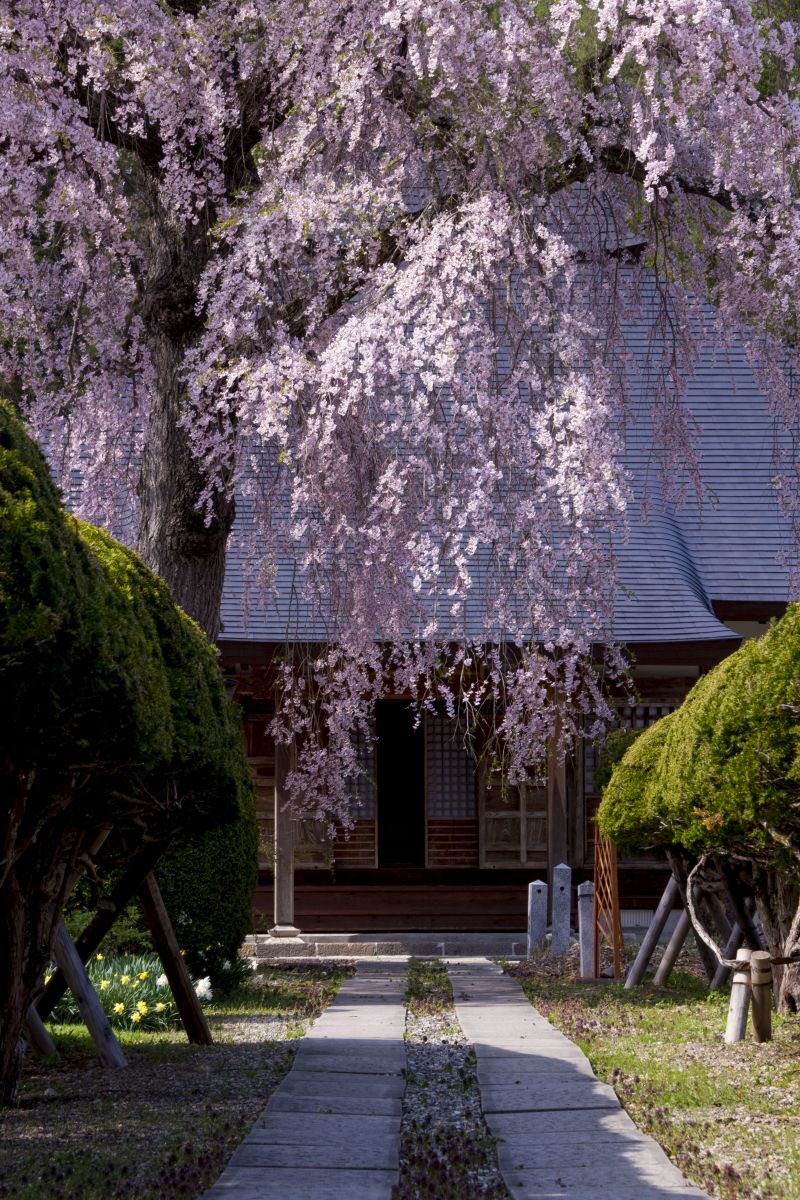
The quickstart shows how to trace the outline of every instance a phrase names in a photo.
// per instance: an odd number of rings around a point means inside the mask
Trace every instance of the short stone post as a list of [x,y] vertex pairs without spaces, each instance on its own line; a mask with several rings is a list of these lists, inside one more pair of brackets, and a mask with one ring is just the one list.
[[548,888],[546,883],[540,880],[536,880],[528,884],[528,919],[527,942],[527,956],[531,957],[535,949],[544,944],[547,924],[547,910]]
[[578,903],[578,928],[580,955],[580,977],[585,978],[592,978],[594,974],[594,942],[595,934],[594,911],[594,883],[586,880],[577,887]]
[[553,872],[552,927],[551,953],[555,956],[563,955],[569,947],[570,931],[571,899],[571,868],[563,863],[556,866]]
[[770,953],[763,951],[752,951],[750,960],[751,964],[750,979],[751,987],[753,1032],[755,1040],[760,1043],[771,1040],[772,1033],[771,1022],[773,995],[773,977]]
[[[746,1028],[750,996],[750,970],[746,968],[742,970],[736,970],[733,975],[729,1008],[724,1043],[731,1044],[743,1041]],[[736,960],[748,965],[752,953],[751,948],[743,947],[737,951]]]

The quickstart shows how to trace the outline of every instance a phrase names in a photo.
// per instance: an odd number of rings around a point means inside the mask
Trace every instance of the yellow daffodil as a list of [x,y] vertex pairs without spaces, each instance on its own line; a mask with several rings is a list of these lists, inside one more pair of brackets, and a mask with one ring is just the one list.
[[134,1012],[131,1017],[132,1023],[136,1023],[140,1022],[142,1018],[142,1014],[139,1012]]
[[107,990],[110,986],[110,981],[107,979],[102,979],[99,986],[101,991]]
[[114,1011],[116,1014],[120,1014],[124,1012],[124,1004],[120,1002],[114,1005]]
[[148,1011],[148,1007],[145,1001],[139,1001],[137,1004],[137,1008],[140,1014],[145,1016]]
[[126,984],[130,982],[130,976],[126,974],[121,976],[120,981],[122,984]]
[[139,983],[139,979],[134,979],[131,983],[131,987],[134,988],[138,987]]
[[143,980],[147,979],[149,975],[148,971],[145,970],[139,973],[139,980]]
[[185,950],[180,950],[180,954],[181,956],[185,956]]
[[46,986],[50,981],[52,977],[52,974],[46,974],[44,978],[44,982]]
[[103,961],[104,957],[105,956],[101,953],[97,953],[95,957],[97,962],[98,961]]
[[160,1002],[155,1005],[155,1011],[158,1013],[163,1012],[166,1007],[165,1003]]

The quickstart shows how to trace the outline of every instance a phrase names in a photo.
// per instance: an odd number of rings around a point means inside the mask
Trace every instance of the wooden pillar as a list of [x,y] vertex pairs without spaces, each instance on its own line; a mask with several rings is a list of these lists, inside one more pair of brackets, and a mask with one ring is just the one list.
[[732,1044],[742,1041],[745,1035],[750,998],[750,979],[749,962],[752,952],[747,946],[737,950],[736,959],[749,969],[735,971],[733,976],[728,1016],[724,1041],[728,1044]]
[[287,777],[291,767],[292,747],[275,741],[275,791],[274,811],[275,833],[274,892],[274,925],[270,932],[273,937],[297,937],[300,931],[295,925],[294,902],[294,821],[291,813],[286,807],[288,799]]
[[569,853],[567,779],[567,769],[565,760],[559,761],[557,746],[558,730],[551,740],[548,749],[547,796],[547,820],[548,868],[551,899],[554,892],[554,869],[560,864],[572,865]]
[[751,973],[750,977],[753,1032],[756,1042],[765,1042],[771,1040],[772,1035],[771,1022],[773,991],[773,977],[770,953],[765,951],[752,951],[751,956]]

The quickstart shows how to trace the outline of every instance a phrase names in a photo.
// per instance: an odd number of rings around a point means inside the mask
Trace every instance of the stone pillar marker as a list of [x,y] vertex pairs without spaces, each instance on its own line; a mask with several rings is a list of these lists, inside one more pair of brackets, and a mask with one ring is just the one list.
[[592,978],[594,974],[594,940],[595,936],[594,917],[594,883],[586,880],[577,887],[578,903],[578,922],[581,978]]
[[544,944],[547,924],[547,911],[548,889],[547,884],[539,879],[528,884],[528,920],[527,943],[527,956],[530,957],[536,948]]
[[571,895],[571,868],[562,862],[553,869],[552,928],[551,953],[555,956],[563,955],[568,950],[570,935]]
[[270,932],[272,937],[297,937],[301,931],[294,925],[294,826],[292,814],[286,807],[288,796],[286,781],[291,762],[291,746],[275,743],[275,785],[274,789],[275,851],[274,874],[274,925]]

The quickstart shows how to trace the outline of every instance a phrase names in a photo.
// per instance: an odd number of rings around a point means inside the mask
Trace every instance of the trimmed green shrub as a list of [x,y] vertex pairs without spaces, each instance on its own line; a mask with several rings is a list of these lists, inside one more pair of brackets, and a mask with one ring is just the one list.
[[750,857],[768,867],[798,869],[791,847],[800,849],[800,606],[795,604],[763,637],[749,642],[699,680],[680,709],[652,726],[627,752],[612,775],[599,810],[600,828],[620,844],[642,850],[673,847],[694,855],[721,848]]
[[252,802],[252,784],[235,711],[228,701],[214,650],[200,630],[175,604],[166,586],[129,551],[106,533],[82,524],[65,512],[42,455],[9,405],[0,401],[0,693],[5,701],[0,734],[0,1083],[0,1104],[14,1102],[20,1071],[20,1037],[26,1012],[46,965],[54,930],[80,863],[93,857],[103,836],[101,873],[124,865],[147,841],[158,847],[187,829],[193,834],[239,817]]
[[676,718],[675,712],[637,733],[634,739],[613,768],[604,787],[597,817],[598,824],[602,832],[613,840],[623,853],[646,853],[664,846],[668,829],[665,802],[658,785],[659,771],[670,723]]

